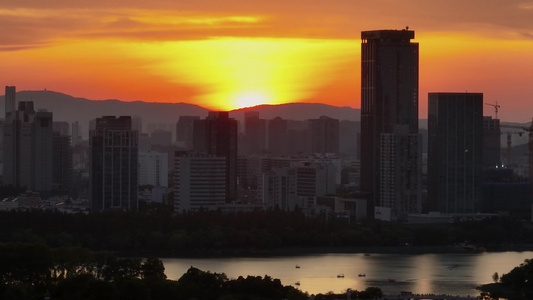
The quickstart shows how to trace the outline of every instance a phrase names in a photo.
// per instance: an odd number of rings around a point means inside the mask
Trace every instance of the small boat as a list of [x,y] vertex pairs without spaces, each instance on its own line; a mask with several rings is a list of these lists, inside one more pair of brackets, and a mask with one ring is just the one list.
[[299,269],[301,267],[298,265],[296,265],[295,268]]
[[366,274],[365,273],[362,273],[358,274],[358,277],[366,277]]
[[338,273],[337,278],[344,278],[344,274],[339,274]]
[[300,286],[300,282],[298,280],[295,284],[296,286]]
[[396,280],[392,278],[388,278],[388,282],[391,283],[396,282]]
[[370,256],[370,253],[364,253],[364,256]]

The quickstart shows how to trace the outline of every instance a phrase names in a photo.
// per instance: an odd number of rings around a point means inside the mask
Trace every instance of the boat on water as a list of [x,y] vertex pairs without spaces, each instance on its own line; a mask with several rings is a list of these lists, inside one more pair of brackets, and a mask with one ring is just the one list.
[[301,267],[298,265],[296,265],[295,268],[299,269]]
[[396,280],[392,278],[388,278],[388,282],[391,283],[396,282]]
[[362,273],[358,274],[358,277],[366,277],[366,274],[365,273]]
[[338,273],[337,278],[344,278],[344,274],[339,274]]
[[298,280],[295,284],[296,286],[300,286],[300,282]]

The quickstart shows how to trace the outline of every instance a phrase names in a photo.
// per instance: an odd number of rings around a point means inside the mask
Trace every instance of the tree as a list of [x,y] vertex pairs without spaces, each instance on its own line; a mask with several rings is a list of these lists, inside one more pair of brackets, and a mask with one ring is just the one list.
[[167,277],[164,272],[165,272],[165,268],[162,262],[162,261],[157,258],[153,257],[150,257],[142,264],[141,269],[141,276],[143,279],[158,280],[165,280]]

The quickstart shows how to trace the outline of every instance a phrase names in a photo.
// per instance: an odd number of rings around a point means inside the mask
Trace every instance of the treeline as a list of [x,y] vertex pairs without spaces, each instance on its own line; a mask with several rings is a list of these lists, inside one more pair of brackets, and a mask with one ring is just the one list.
[[502,245],[532,243],[533,231],[522,224],[522,220],[510,218],[498,218],[442,225],[411,225],[367,220],[357,223],[343,221],[323,216],[307,217],[299,211],[285,212],[277,210],[246,213],[224,214],[214,211],[209,211],[185,215],[173,216],[171,212],[155,209],[140,213],[110,212],[85,215],[81,214],[67,214],[50,211],[0,212],[0,242],[38,243],[53,247],[80,247],[98,251],[118,252],[122,255],[155,256],[171,256],[227,254],[241,254],[251,251],[273,250],[285,248],[384,247],[395,247],[403,245],[426,246],[445,246],[466,242],[487,247],[498,247]]
[[251,299],[249,300],[283,299],[302,300],[307,299],[307,295],[291,286],[283,286],[279,279],[274,279],[268,276],[249,276],[230,280],[224,273],[220,274],[207,272],[191,267],[178,281],[166,280],[163,263],[158,258],[149,258],[145,260],[130,258],[119,258],[107,253],[96,253],[80,248],[64,248],[52,249],[40,244],[22,244],[0,243],[0,299],[126,299],[130,300],[143,299],[157,300],[161,299],[230,300]]
[[482,299],[501,299],[524,300],[533,299],[533,259],[526,259],[523,263],[512,269],[509,273],[503,274],[500,278],[496,272],[493,276],[495,283],[487,284],[477,287],[481,292]]

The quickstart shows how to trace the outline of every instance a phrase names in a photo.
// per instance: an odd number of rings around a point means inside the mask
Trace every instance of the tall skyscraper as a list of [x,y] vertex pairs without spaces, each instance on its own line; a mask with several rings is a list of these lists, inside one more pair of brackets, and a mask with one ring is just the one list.
[[334,119],[326,116],[322,116],[317,119],[310,119],[311,147],[311,153],[317,153],[324,154],[328,153],[339,154],[339,119]]
[[35,112],[33,102],[29,101],[18,102],[18,109],[6,116],[4,128],[4,184],[9,184],[20,187],[25,187],[29,190],[40,192],[52,191],[53,146],[53,117],[51,112],[41,111]]
[[178,121],[176,125],[176,141],[177,145],[187,150],[193,149],[193,124],[195,120],[200,120],[200,116],[180,116]]
[[429,93],[428,105],[428,200],[431,210],[443,213],[472,213],[481,212],[482,205],[483,124],[483,93]]
[[[373,208],[382,205],[380,197],[382,184],[381,180],[382,176],[382,140],[391,138],[386,134],[396,134],[400,125],[402,134],[418,134],[418,111],[419,45],[410,41],[414,38],[414,31],[405,30],[388,30],[366,31],[362,32],[361,59],[361,183],[360,187],[361,191],[367,193],[369,215],[373,215]],[[419,147],[412,138],[409,147],[414,147],[408,152],[415,153]],[[408,159],[420,159],[417,157],[411,157],[403,155],[394,155]],[[416,187],[420,182],[408,181]],[[414,176],[413,181],[421,177]],[[410,165],[414,162],[404,162]],[[410,190],[415,187],[406,187]]]
[[16,108],[16,87],[14,86],[6,86],[5,89],[5,114],[6,116],[11,113],[15,112]]
[[113,116],[105,116],[96,120],[95,129],[90,131],[90,180],[89,178],[90,191],[91,211],[96,212],[112,209],[116,209],[134,211],[138,210],[138,132],[132,129],[131,117],[127,116],[122,116],[117,118]]
[[285,120],[280,117],[276,117],[268,121],[268,151],[270,155],[275,156],[286,155],[288,150],[288,127],[287,120]]
[[263,153],[266,149],[266,120],[259,118],[259,111],[246,111],[244,115],[245,115],[244,142],[244,154],[252,154],[259,155]]
[[195,151],[200,152],[219,157],[224,157],[226,162],[226,201],[234,201],[237,197],[237,134],[238,124],[236,120],[229,117],[229,112],[216,111],[218,112],[210,111],[206,119],[200,120],[195,120],[193,124],[193,145]]

